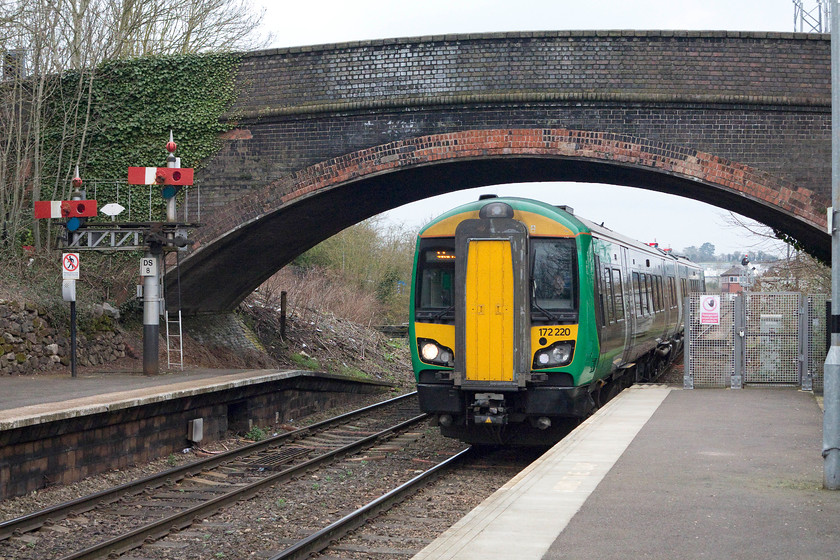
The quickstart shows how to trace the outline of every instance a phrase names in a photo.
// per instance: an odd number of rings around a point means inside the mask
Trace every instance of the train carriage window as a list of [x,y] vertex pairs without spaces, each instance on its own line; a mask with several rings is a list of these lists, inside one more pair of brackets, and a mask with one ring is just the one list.
[[661,297],[658,288],[657,280],[658,280],[657,276],[653,275],[650,276],[651,292],[653,306],[652,311],[655,312],[659,312],[661,309]]
[[595,259],[595,310],[599,325],[604,327],[607,323],[607,313],[605,305],[605,281],[603,275],[599,272],[601,271],[600,258],[596,254]]
[[650,275],[644,273],[644,281],[646,305],[646,310],[648,314],[653,314],[654,308],[653,295],[651,287],[651,282],[652,280]]
[[662,280],[661,276],[655,276],[655,285],[657,304],[657,311],[663,311],[665,307],[662,286]]
[[575,241],[571,239],[542,239],[531,242],[532,265],[531,271],[532,287],[532,314],[536,314],[555,311],[573,311],[577,309],[578,303],[578,289],[575,262]]
[[416,318],[421,319],[450,320],[454,318],[454,284],[455,262],[454,247],[437,246],[421,247],[418,263],[418,269],[416,281]]
[[643,302],[644,300],[643,296],[644,296],[641,285],[640,280],[640,275],[636,272],[632,272],[632,284],[636,307],[636,312],[637,316],[642,316],[644,313],[644,306]]
[[611,267],[604,267],[603,272],[603,290],[604,296],[603,300],[606,313],[606,318],[609,323],[614,323],[616,319],[615,309],[615,305],[611,273]]
[[671,309],[677,307],[676,283],[674,277],[668,277],[668,281],[671,298]]
[[612,272],[612,282],[614,297],[614,307],[617,321],[623,321],[625,317],[624,312],[624,308],[623,287],[620,269],[614,268]]

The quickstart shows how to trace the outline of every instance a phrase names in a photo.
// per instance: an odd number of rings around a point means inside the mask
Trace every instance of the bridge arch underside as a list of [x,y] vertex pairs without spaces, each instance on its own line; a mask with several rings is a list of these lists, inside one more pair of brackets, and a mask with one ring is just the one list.
[[[826,260],[830,258],[830,237],[825,231],[825,201],[817,200],[811,191],[736,162],[690,150],[685,152],[657,143],[654,147],[630,143],[619,137],[577,131],[503,130],[441,135],[396,142],[325,161],[253,192],[237,203],[236,209],[242,213],[241,223],[231,230],[222,220],[204,219],[210,225],[200,229],[195,249],[180,264],[180,271],[170,270],[165,280],[170,294],[179,275],[182,310],[188,314],[230,311],[271,275],[311,247],[359,221],[410,202],[468,188],[519,182],[570,181],[636,187],[690,198],[742,214],[794,237],[811,253]],[[596,221],[599,216],[585,216]]]

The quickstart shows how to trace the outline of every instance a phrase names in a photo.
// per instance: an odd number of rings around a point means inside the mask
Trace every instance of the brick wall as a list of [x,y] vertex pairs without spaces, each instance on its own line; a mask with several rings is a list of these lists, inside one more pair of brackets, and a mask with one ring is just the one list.
[[281,380],[178,398],[168,399],[105,413],[82,415],[69,413],[63,418],[38,424],[0,429],[0,500],[19,495],[56,483],[69,484],[91,475],[178,453],[193,444],[187,440],[187,427],[190,420],[203,417],[203,442],[219,439],[229,430],[246,433],[251,425],[266,427],[296,419],[327,408],[354,402],[359,396],[384,390],[380,385],[354,382],[331,376],[308,373]]

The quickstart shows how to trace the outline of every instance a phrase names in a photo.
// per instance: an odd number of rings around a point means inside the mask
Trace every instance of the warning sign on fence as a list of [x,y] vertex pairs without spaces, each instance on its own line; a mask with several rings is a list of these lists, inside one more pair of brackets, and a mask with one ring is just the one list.
[[700,295],[700,324],[716,325],[720,324],[720,295]]

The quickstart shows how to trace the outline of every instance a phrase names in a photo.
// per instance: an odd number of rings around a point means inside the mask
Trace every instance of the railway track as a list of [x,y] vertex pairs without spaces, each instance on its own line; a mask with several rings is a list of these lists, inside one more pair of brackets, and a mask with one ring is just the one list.
[[415,394],[410,394],[199,461],[102,492],[0,523],[0,557],[17,558],[59,558],[66,560],[101,558],[127,551],[184,528],[222,508],[254,496],[263,491],[344,456],[373,448],[422,421],[426,415],[419,415]]
[[[300,502],[299,512],[269,520],[267,524],[246,526],[235,518],[265,519],[274,498],[266,497],[251,501],[248,510],[236,508],[198,524],[186,531],[172,533],[162,540],[143,547],[121,558],[128,560],[166,560],[189,557],[248,558],[255,557],[273,560],[289,560],[315,557],[333,560],[355,558],[368,560],[372,557],[409,558],[519,472],[541,453],[534,450],[498,450],[450,448],[442,459],[422,462],[431,466],[409,479],[397,475],[388,480],[370,482],[361,492],[354,486],[333,489],[330,503],[325,502],[313,491],[315,476],[302,478],[287,494]],[[401,458],[370,460],[382,462],[378,471],[398,472],[400,462],[417,454],[418,446],[406,443],[410,435],[399,436],[403,441],[387,442],[368,451],[366,457],[376,457],[386,450],[405,446],[407,453]],[[331,473],[339,473],[358,457],[333,463],[328,472],[318,471],[317,476],[321,481]],[[355,501],[362,495],[369,496],[369,502],[362,504]],[[335,520],[324,522],[331,512]],[[441,438],[435,433],[432,440]]]
[[[398,489],[401,494],[398,498],[384,497],[379,500],[388,500],[388,511],[383,513],[381,508],[372,515],[360,510],[359,515],[365,518],[365,523],[357,523],[359,527],[342,538],[336,535],[320,549],[312,548],[310,552],[318,552],[308,557],[329,560],[339,558],[347,560],[380,557],[409,559],[541,455],[544,450],[532,448],[502,448],[496,449],[470,448],[438,467],[434,477],[420,481],[410,489]],[[296,554],[297,550],[291,547],[282,553],[272,557],[271,560],[287,560],[307,558]]]

